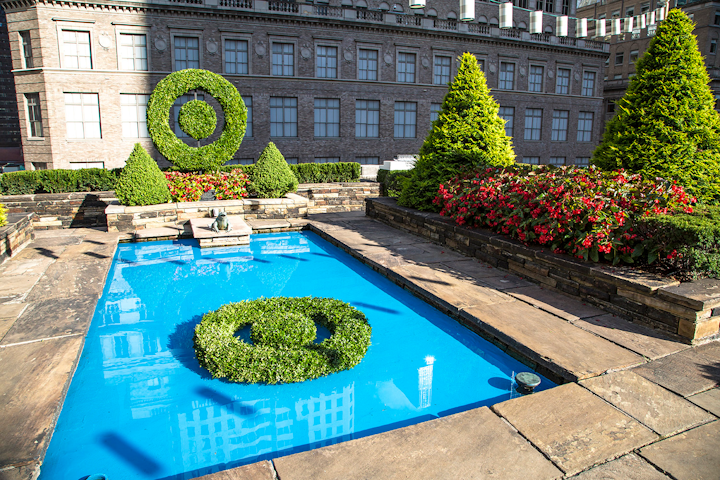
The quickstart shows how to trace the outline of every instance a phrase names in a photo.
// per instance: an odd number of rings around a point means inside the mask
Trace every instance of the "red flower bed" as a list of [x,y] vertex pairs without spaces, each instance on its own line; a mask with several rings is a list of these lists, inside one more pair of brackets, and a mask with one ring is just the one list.
[[247,196],[248,177],[240,170],[234,170],[230,172],[217,172],[201,174],[174,172],[165,172],[165,174],[173,201],[184,202],[199,201],[203,193],[213,189],[218,200],[240,199]]
[[659,179],[652,182],[622,171],[604,172],[594,168],[556,167],[541,167],[534,170],[521,165],[505,168],[487,168],[465,177],[452,179],[447,185],[440,185],[439,192],[434,202],[442,206],[441,215],[454,218],[457,224],[472,227],[482,227],[514,237],[525,243],[534,243],[548,247],[557,253],[567,253],[597,262],[602,254],[606,260],[630,262],[643,253],[643,248],[636,248],[642,241],[634,231],[633,218],[677,210],[692,211],[690,204],[694,202],[679,185]]

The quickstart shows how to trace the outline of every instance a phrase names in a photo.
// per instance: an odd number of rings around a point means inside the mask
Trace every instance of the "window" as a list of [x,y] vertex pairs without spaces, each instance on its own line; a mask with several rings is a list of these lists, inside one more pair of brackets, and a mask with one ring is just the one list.
[[577,142],[589,142],[591,141],[593,125],[594,113],[592,112],[579,112],[578,125]]
[[634,6],[633,6],[626,8],[625,17],[633,17],[634,15]]
[[442,107],[442,103],[431,103],[430,106],[430,118],[431,122],[433,122],[439,118],[439,113]]
[[356,100],[356,137],[365,138],[377,138],[379,135],[379,120],[380,102],[375,100]]
[[248,41],[244,40],[240,40],[226,39],[224,43],[225,65],[225,73],[230,74],[249,74],[248,49]]
[[27,108],[27,116],[29,128],[29,136],[38,138],[40,137],[44,137],[43,131],[41,111],[39,93],[26,93],[25,97]]
[[120,70],[143,71],[147,71],[148,67],[147,54],[146,35],[142,34],[138,34],[120,33]]
[[714,19],[714,25],[720,25],[720,12],[715,12]]
[[522,159],[522,164],[538,165],[539,163],[540,158],[536,156],[531,156],[533,157],[523,157]]
[[500,64],[499,89],[512,90],[514,87],[514,72],[515,64],[505,62],[501,62]]
[[563,0],[562,3],[562,12],[561,10],[562,15],[569,15],[570,11],[570,1],[568,0]]
[[340,161],[339,157],[315,157],[314,159],[314,163],[337,163]]
[[543,79],[544,73],[544,68],[541,66],[530,66],[529,78],[528,82],[528,91],[533,92],[542,92]]
[[622,78],[622,74],[616,74],[613,76],[613,80],[621,80]]
[[499,115],[505,122],[505,132],[507,136],[511,137],[513,136],[514,116],[514,107],[499,107]]
[[33,58],[32,51],[31,36],[30,31],[26,30],[26,31],[19,31],[23,60],[24,63],[23,68],[34,68]]
[[527,9],[528,7],[528,0],[516,0],[515,5],[520,8]]
[[525,114],[525,125],[524,140],[540,140],[541,136],[542,113],[542,109],[533,109],[527,108]]
[[570,69],[562,68],[558,68],[556,82],[556,94],[569,94],[570,77],[571,71]]
[[650,9],[650,3],[648,2],[641,4],[641,8],[640,13],[645,13],[649,11]]
[[594,89],[596,73],[594,72],[583,72],[583,79],[581,95],[584,96],[594,96]]
[[314,117],[315,121],[314,134],[317,137],[339,137],[340,115],[340,99],[315,99],[314,104]]
[[92,69],[92,65],[90,39],[90,33],[86,31],[77,31],[63,30],[63,62],[62,64],[64,68],[81,69]]
[[296,157],[292,157],[288,158],[286,157],[285,159],[288,164],[298,164],[298,158]]
[[716,53],[717,49],[717,39],[712,39],[710,43],[710,47],[709,52],[712,54]]
[[379,165],[379,157],[356,157],[355,160],[356,162],[361,164],[362,165]]
[[629,60],[630,64],[633,64],[638,60],[639,52],[638,50],[632,50],[630,51]]
[[484,67],[485,63],[484,59],[478,59],[477,61],[479,69],[484,72],[485,71]]
[[545,11],[550,12],[554,12],[554,0],[546,0],[545,5]]
[[624,52],[617,52],[615,56],[615,65],[622,65],[624,62]]
[[101,138],[99,102],[97,93],[64,93],[65,103],[67,134],[67,138],[74,139],[80,139]]
[[144,138],[148,137],[146,114],[147,106],[149,95],[137,94],[121,94],[121,108],[122,138]]
[[445,56],[434,56],[434,70],[433,83],[441,85],[447,84],[450,82],[451,64],[451,57]]
[[579,157],[575,159],[575,165],[579,167],[588,167],[590,162],[590,157]]
[[232,159],[226,162],[224,165],[251,165],[255,162],[253,158],[242,158],[240,159]]
[[271,137],[297,137],[297,98],[289,97],[270,97],[270,117]]
[[294,43],[272,43],[272,75],[277,76],[294,76]]
[[337,54],[338,50],[337,47],[325,46],[318,46],[316,54],[316,76],[319,78],[337,78]]
[[83,161],[79,162],[71,161],[70,164],[70,170],[76,170],[92,168],[98,168],[102,169],[106,167],[105,166],[103,161]]
[[609,100],[606,107],[606,112],[609,113],[614,113],[615,111],[615,102],[611,100]]
[[567,141],[567,133],[568,125],[569,111],[559,110],[553,111],[552,124],[551,137],[551,141]]
[[415,138],[416,122],[416,112],[417,104],[413,102],[395,102],[394,123],[394,138]]
[[414,83],[415,81],[415,61],[416,55],[411,53],[405,53],[399,52],[397,58],[397,82]]
[[192,100],[197,100],[204,101],[204,95],[191,91],[186,94],[181,96],[176,99],[173,106],[174,126],[174,130],[176,135],[180,138],[191,138],[188,134],[181,129],[178,120],[180,108],[186,103]]
[[247,110],[247,116],[245,137],[253,137],[253,101],[252,97],[243,97],[243,100],[246,106]]
[[363,49],[359,49],[358,60],[358,80],[365,80],[378,81],[378,50]]
[[560,166],[565,165],[565,157],[550,157],[549,162],[550,165]]
[[196,37],[188,37],[176,36],[174,39],[174,51],[175,71],[191,68],[199,68],[199,39]]
[[620,10],[613,10],[611,14],[611,18],[619,18],[620,16]]

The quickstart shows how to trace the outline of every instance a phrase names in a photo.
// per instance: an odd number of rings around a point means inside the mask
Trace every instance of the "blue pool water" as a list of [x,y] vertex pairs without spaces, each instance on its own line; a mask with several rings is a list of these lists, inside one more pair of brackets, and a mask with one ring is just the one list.
[[[382,432],[483,405],[490,405],[518,395],[511,388],[511,374],[528,368],[457,323],[312,233],[253,235],[250,246],[200,250],[192,240],[120,245],[94,316],[81,357],[41,470],[40,480],[78,480],[95,473],[105,473],[110,480],[153,479],[186,479],[264,459]],[[192,330],[203,314],[228,302],[280,295],[332,297],[346,301],[365,313],[372,327],[372,344],[362,362],[354,369],[300,384],[274,385],[244,385],[215,380],[197,365],[192,347]],[[555,386],[544,377],[540,388]]]

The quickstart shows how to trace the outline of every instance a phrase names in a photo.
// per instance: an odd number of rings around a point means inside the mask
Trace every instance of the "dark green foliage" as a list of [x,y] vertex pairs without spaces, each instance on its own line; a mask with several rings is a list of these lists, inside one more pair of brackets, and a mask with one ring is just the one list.
[[180,128],[194,139],[199,140],[209,136],[214,132],[217,122],[217,117],[215,111],[210,105],[203,101],[197,100],[193,100],[184,104],[180,109],[178,116],[178,121]]
[[162,204],[170,202],[171,198],[166,179],[155,162],[141,145],[137,143],[118,179],[115,190],[117,197],[121,204],[129,206]]
[[[347,303],[335,299],[306,297],[296,298],[274,297],[228,304],[215,311],[205,314],[195,330],[194,341],[196,356],[200,365],[208,370],[216,378],[224,378],[234,382],[271,384],[301,382],[352,368],[358,364],[365,355],[370,344],[371,328],[364,314]],[[312,343],[316,336],[316,324],[322,325],[332,333],[331,337],[319,343]],[[250,324],[252,345],[235,336],[235,332]]]
[[0,203],[0,227],[1,227],[7,224],[7,210],[2,203],[1,205]]
[[456,176],[462,171],[481,166],[506,166],[514,163],[515,156],[510,137],[506,136],[504,126],[506,122],[498,116],[499,106],[491,96],[484,74],[479,68],[474,54],[465,53],[461,58],[457,75],[451,84],[445,97],[437,120],[433,122],[433,127],[420,149],[420,156],[409,179],[404,185],[398,203],[404,206],[429,211],[439,211],[439,206],[432,203],[437,194],[439,185]]
[[380,169],[377,176],[377,180],[381,185],[381,194],[384,196],[397,197],[401,194],[403,182],[412,175],[412,170],[388,170]]
[[[159,82],[148,101],[147,112],[147,122],[148,130],[159,152],[177,167],[188,170],[202,170],[213,169],[222,165],[231,159],[240,146],[246,129],[247,109],[236,88],[221,76],[205,70],[187,69],[172,73]],[[199,147],[191,147],[178,138],[170,128],[169,123],[170,110],[176,99],[191,90],[201,89],[213,96],[222,106],[225,119],[225,123],[221,136],[213,143]],[[197,131],[192,132],[198,134],[205,133]]]
[[251,179],[251,187],[259,198],[279,198],[290,192],[294,192],[297,188],[298,180],[292,172],[284,158],[273,142],[270,142],[263,151],[255,166]]
[[646,53],[636,64],[636,74],[631,81],[625,95],[617,104],[617,114],[608,122],[602,142],[593,155],[593,163],[606,170],[623,168],[651,179],[658,177],[677,180],[690,194],[707,203],[717,203],[720,199],[720,117],[714,109],[715,101],[708,84],[710,80],[694,35],[692,22],[681,10],[671,10],[666,20],[659,25]]
[[4,195],[19,195],[41,193],[56,193],[98,191],[109,191],[114,189],[121,169],[109,170],[97,168],[75,170],[49,170],[23,171],[7,173],[0,176],[0,193]]
[[[355,182],[359,181],[361,170],[360,164],[353,162],[342,162],[338,163],[328,163],[318,164],[314,163],[296,164],[288,164],[290,169],[297,179],[299,183],[321,183],[344,182]],[[229,172],[238,169],[242,169],[252,180],[255,169],[255,163],[250,165],[225,165],[207,171],[216,171]],[[195,169],[187,170],[176,167],[171,167],[163,170],[168,171],[199,172]]]

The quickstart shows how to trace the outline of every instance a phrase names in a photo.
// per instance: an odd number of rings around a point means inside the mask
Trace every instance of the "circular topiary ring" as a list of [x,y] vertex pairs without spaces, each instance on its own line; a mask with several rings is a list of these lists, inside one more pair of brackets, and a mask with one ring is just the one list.
[[[370,344],[371,328],[364,314],[347,303],[330,298],[298,297],[273,297],[228,304],[204,315],[202,321],[196,326],[194,338],[195,353],[200,365],[210,371],[213,377],[243,383],[265,383],[269,384],[301,382],[352,368],[358,364],[365,355]],[[314,343],[317,323],[331,331],[331,336],[320,343]],[[243,341],[234,334],[247,325],[251,326],[252,344]]]
[[[247,109],[240,95],[235,87],[221,76],[205,70],[187,69],[172,73],[159,82],[148,101],[147,110],[147,125],[149,133],[159,152],[177,167],[188,170],[211,169],[216,168],[230,160],[241,144],[246,129]],[[199,147],[191,147],[178,138],[169,126],[170,110],[177,98],[194,89],[200,89],[212,95],[221,105],[225,119],[225,125],[219,138],[213,143]]]

